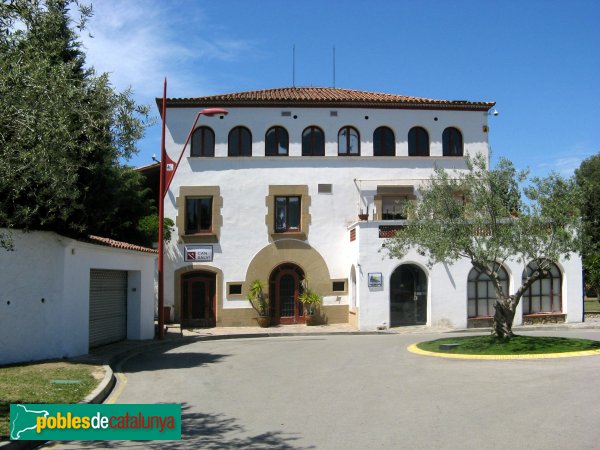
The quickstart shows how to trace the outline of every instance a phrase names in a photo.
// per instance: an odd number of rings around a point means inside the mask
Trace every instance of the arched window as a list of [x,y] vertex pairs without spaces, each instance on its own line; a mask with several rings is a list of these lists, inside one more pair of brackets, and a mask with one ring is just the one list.
[[353,127],[349,126],[345,126],[340,129],[338,136],[338,155],[343,156],[360,156],[360,137],[358,131]]
[[212,129],[205,126],[200,126],[192,133],[190,156],[195,157],[214,157],[215,145],[215,135]]
[[250,131],[247,127],[239,126],[232,129],[229,134],[228,141],[228,156],[236,157],[239,156],[252,156],[252,136]]
[[[476,268],[472,268],[468,276],[468,317],[489,317],[493,316],[495,311],[494,307],[494,303],[496,299],[496,294],[494,285],[488,276]],[[494,267],[503,290],[505,294],[508,294],[508,274],[504,267],[496,263]]]
[[325,148],[324,135],[323,131],[319,128],[315,126],[309,126],[303,131],[302,136],[302,156],[325,156]]
[[374,156],[395,156],[395,137],[393,131],[387,127],[383,126],[378,128],[374,131],[373,138],[373,147]]
[[443,139],[443,156],[463,156],[463,138],[461,132],[457,128],[451,127],[447,127],[443,132],[442,141]]
[[410,129],[408,135],[408,156],[430,156],[430,145],[428,132],[422,127],[417,126]]
[[[549,263],[543,270],[543,277],[533,283],[527,291],[522,295],[523,314],[562,312],[562,279],[560,269],[553,263]],[[523,280],[539,268],[538,263],[532,262],[527,267],[523,274]]]
[[278,126],[274,126],[267,131],[265,138],[265,156],[287,156],[289,149],[289,139],[288,132],[282,127]]

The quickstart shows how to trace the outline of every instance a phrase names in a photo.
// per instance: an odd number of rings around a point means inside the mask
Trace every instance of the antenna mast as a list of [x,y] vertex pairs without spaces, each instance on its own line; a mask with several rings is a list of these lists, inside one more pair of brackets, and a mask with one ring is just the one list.
[[293,87],[295,87],[295,43],[293,46],[293,80]]
[[333,86],[335,89],[336,85],[336,59],[335,48],[335,44],[333,47]]

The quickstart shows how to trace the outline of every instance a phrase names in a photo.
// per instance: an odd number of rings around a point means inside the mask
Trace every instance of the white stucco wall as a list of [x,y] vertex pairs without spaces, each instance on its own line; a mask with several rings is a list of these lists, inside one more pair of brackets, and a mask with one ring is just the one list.
[[[369,330],[389,323],[389,277],[400,262],[389,259],[379,251],[383,240],[378,237],[378,223],[363,223],[356,228],[357,240],[349,241],[349,226],[356,221],[359,210],[368,208],[369,216],[373,218],[374,199],[378,186],[418,186],[432,175],[434,167],[460,171],[466,169],[464,157],[442,157],[442,132],[449,126],[459,128],[463,135],[465,156],[481,153],[488,159],[487,113],[478,111],[420,110],[341,108],[254,108],[230,108],[226,117],[201,117],[198,125],[210,126],[215,133],[215,158],[191,157],[188,145],[166,197],[165,215],[174,219],[177,214],[175,203],[182,186],[219,186],[223,204],[221,212],[223,220],[218,243],[213,243],[213,261],[202,265],[218,268],[223,274],[221,290],[223,308],[249,308],[245,300],[228,300],[226,290],[227,282],[244,282],[249,263],[258,252],[271,242],[265,218],[267,211],[266,199],[270,185],[307,185],[310,199],[310,221],[307,243],[324,258],[332,279],[348,279],[348,295],[325,298],[326,303],[351,304],[350,270],[354,264],[357,277],[356,299],[360,329]],[[439,265],[428,270],[425,259],[416,254],[410,254],[402,261],[419,265],[428,274],[428,325],[462,328],[467,326],[467,277],[472,265],[467,261],[460,261],[450,266]],[[166,146],[170,159],[177,161],[196,114],[201,108],[168,108]],[[568,313],[568,321],[581,321],[581,261],[574,259],[565,266],[563,285],[564,311]],[[165,262],[165,305],[175,304],[174,270],[192,265],[183,261],[183,243],[178,240],[178,229],[167,247],[167,258]],[[227,157],[228,132],[238,124],[251,130],[253,142],[252,157]],[[325,157],[301,157],[301,132],[311,124],[320,127],[325,133]],[[289,156],[265,157],[265,132],[274,125],[283,126],[289,133]],[[373,157],[373,131],[380,126],[388,126],[395,132],[397,157]],[[337,140],[339,128],[348,125],[355,127],[361,136],[361,156],[338,156]],[[430,134],[430,157],[408,157],[408,131],[415,126],[424,127]],[[366,279],[368,272],[383,272],[385,286],[375,289],[367,287]],[[318,194],[318,184],[332,184],[332,194]],[[513,267],[508,268],[521,276],[522,268]],[[282,111],[290,111],[290,117],[282,117]],[[331,117],[330,111],[337,111],[337,117]],[[519,309],[516,320],[521,321]]]
[[[380,247],[383,242],[378,236],[378,226],[385,222],[361,222],[355,225],[360,229],[357,234],[361,240],[359,245],[363,248],[358,257],[360,270],[357,274],[359,289],[359,307],[360,311],[359,326],[361,330],[373,330],[380,326],[390,326],[389,285],[392,274],[397,267],[404,264],[413,264],[419,266],[427,276],[427,325],[432,327],[467,328],[467,279],[472,266],[468,259],[460,260],[451,265],[437,264],[431,268],[427,268],[427,259],[413,251],[409,252],[402,260],[391,259],[385,251],[378,253],[371,250]],[[576,254],[567,259],[561,259],[557,264],[561,272],[563,312],[567,314],[566,322],[581,322],[583,313],[583,296],[581,276],[582,270],[581,260]],[[509,291],[514,292],[520,285],[525,265],[514,260],[508,260],[505,264],[509,277]],[[367,275],[373,272],[382,272],[384,287],[368,288]],[[523,324],[521,302],[517,308],[513,325],[517,326]]]
[[[213,245],[213,262],[208,264],[223,270],[223,293],[227,282],[244,281],[249,262],[269,241],[265,216],[267,212],[265,201],[270,185],[307,185],[309,190],[311,223],[307,242],[322,255],[328,266],[332,279],[349,279],[351,257],[347,226],[356,220],[359,209],[368,208],[372,217],[374,196],[378,185],[418,185],[432,174],[434,165],[448,169],[465,170],[464,158],[442,158],[442,134],[445,127],[456,126],[463,134],[465,154],[488,153],[487,136],[483,129],[488,117],[484,112],[403,110],[339,108],[228,108],[229,114],[223,118],[201,116],[199,124],[209,126],[215,131],[215,158],[190,158],[188,145],[165,200],[165,215],[174,219],[177,214],[175,203],[181,186],[219,186],[223,204],[221,212],[223,220],[219,242]],[[167,112],[166,146],[170,159],[177,160],[197,112],[198,108],[170,108]],[[190,264],[183,261],[183,244],[177,241],[178,229],[168,246],[165,273],[165,305],[175,304],[173,271]],[[227,158],[227,142],[229,130],[239,125],[250,128],[253,138],[253,156],[249,158]],[[274,125],[283,126],[288,131],[290,143],[288,157],[265,157],[264,138],[266,131]],[[313,124],[325,131],[326,157],[301,157],[301,136],[304,129]],[[339,128],[351,124],[359,131],[361,138],[361,157],[338,157],[337,139]],[[396,137],[396,157],[374,157],[372,139],[374,129],[384,125],[392,128]],[[408,157],[407,133],[413,126],[422,126],[429,131],[431,157]],[[223,308],[250,307],[246,301],[227,299],[224,294]],[[332,184],[333,194],[317,193],[319,184]],[[326,303],[348,303],[348,296],[324,299]],[[281,111],[291,111],[291,117],[281,117]],[[338,117],[330,117],[330,110],[338,110]]]
[[154,291],[153,284],[155,255],[113,248],[81,242],[49,232],[29,232],[13,231],[14,251],[10,252],[0,249],[0,364],[23,361],[76,356],[87,353],[89,345],[89,287],[90,269],[128,270],[128,339],[151,339],[154,334]]

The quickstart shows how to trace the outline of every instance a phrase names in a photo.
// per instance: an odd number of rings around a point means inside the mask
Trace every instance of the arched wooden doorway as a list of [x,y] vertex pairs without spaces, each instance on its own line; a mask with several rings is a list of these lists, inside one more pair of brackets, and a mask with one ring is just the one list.
[[427,320],[427,276],[421,268],[413,264],[404,264],[395,269],[390,280],[390,326],[415,325],[426,324]]
[[286,263],[278,266],[272,271],[269,280],[269,293],[271,305],[271,311],[272,323],[277,324],[286,324],[305,323],[303,304],[298,300],[301,287],[301,282],[304,278],[304,273],[302,269],[294,264]]
[[181,278],[181,327],[214,327],[216,324],[216,298],[215,294],[216,288],[216,274],[204,271],[194,271],[183,274]]

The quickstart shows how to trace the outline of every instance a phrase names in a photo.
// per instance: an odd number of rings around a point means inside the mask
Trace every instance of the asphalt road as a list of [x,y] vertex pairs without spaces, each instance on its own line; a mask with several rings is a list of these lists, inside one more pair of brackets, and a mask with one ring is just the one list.
[[[485,361],[443,359],[412,354],[405,350],[410,343],[437,338],[439,334],[401,335],[315,336],[239,339],[197,342],[163,352],[156,350],[131,358],[122,367],[127,382],[118,389],[117,403],[182,403],[182,441],[128,442],[84,442],[55,445],[51,448],[260,449],[552,449],[600,449],[600,356],[534,360]],[[574,330],[565,332],[527,333],[600,339],[600,330]]]

